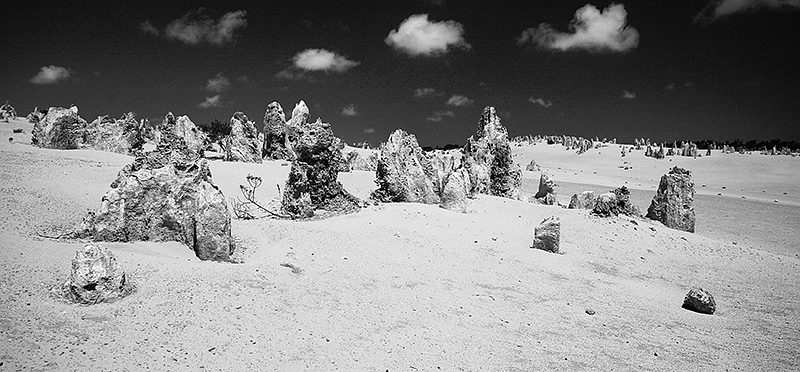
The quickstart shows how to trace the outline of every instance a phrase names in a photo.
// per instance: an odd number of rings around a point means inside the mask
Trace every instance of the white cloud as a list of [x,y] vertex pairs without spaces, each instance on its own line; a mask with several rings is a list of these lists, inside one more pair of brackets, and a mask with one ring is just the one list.
[[736,13],[759,9],[780,10],[797,10],[800,6],[800,0],[710,0],[704,8],[695,18],[695,22],[705,21],[709,21]]
[[445,94],[442,92],[440,92],[433,88],[425,87],[427,88],[417,88],[414,90],[413,97],[416,98],[423,98],[443,96]]
[[442,121],[444,117],[452,117],[455,115],[453,111],[437,111],[439,112],[435,112],[431,117],[426,118],[426,120],[434,122],[440,122]]
[[[205,9],[201,8],[197,11],[193,11],[186,14],[182,17],[172,22],[165,27],[164,33],[165,37],[183,42],[190,45],[197,45],[203,42],[206,42],[212,45],[219,46],[232,43],[237,29],[246,27],[247,23],[245,19],[246,11],[242,10],[226,13],[219,20],[215,21],[203,13]],[[141,27],[146,32],[144,23]],[[150,24],[146,20],[145,23]]]
[[574,18],[570,26],[572,33],[558,32],[549,25],[543,23],[537,28],[530,28],[524,31],[517,40],[520,45],[530,43],[544,48],[564,51],[572,49],[583,49],[591,51],[608,50],[618,52],[623,52],[637,47],[639,42],[639,33],[632,27],[626,25],[627,12],[622,4],[613,4],[601,11],[591,4],[587,4],[576,11]]
[[359,114],[354,104],[351,103],[351,104],[343,108],[341,112],[341,115],[346,116],[358,116]]
[[371,134],[375,133],[375,129],[373,128],[366,128],[362,131],[367,134]]
[[206,90],[212,92],[219,93],[225,91],[230,88],[231,84],[230,80],[222,75],[222,73],[218,73],[214,78],[208,79],[206,86]]
[[540,98],[529,97],[529,102],[540,105],[541,106],[545,108],[550,108],[548,107],[552,106],[552,101],[547,100]]
[[210,97],[206,97],[204,102],[200,103],[198,106],[201,108],[205,108],[220,107],[222,104],[221,99],[221,95],[217,94],[217,95]]
[[66,68],[52,65],[48,66],[43,66],[37,74],[28,81],[32,83],[41,85],[48,84],[54,84],[60,81],[69,79],[71,75],[70,70]]
[[472,47],[463,39],[464,28],[459,22],[451,21],[430,22],[427,14],[417,14],[409,17],[401,23],[398,29],[390,31],[385,40],[386,44],[411,56],[444,54],[449,51],[449,48],[456,47],[467,49]]
[[141,24],[140,25],[140,30],[148,34],[155,35],[153,36],[158,36],[160,35],[160,31],[153,25],[148,21],[150,20],[146,20]]
[[446,104],[449,105],[458,107],[471,105],[474,101],[474,100],[468,98],[468,97],[460,95],[455,95],[451,97],[450,97],[447,102]]
[[628,99],[632,99],[636,98],[636,96],[635,92],[630,92],[626,90],[623,90],[623,98]]
[[360,62],[351,61],[345,57],[323,49],[307,49],[296,54],[293,58],[293,62],[295,67],[308,71],[322,71],[343,73],[352,68],[359,65]]

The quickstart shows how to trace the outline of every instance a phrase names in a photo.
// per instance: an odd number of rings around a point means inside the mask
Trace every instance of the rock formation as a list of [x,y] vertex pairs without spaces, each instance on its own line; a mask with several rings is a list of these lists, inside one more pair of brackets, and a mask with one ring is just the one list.
[[77,149],[82,142],[84,132],[87,122],[79,116],[77,107],[73,106],[69,109],[57,107],[51,107],[48,111],[47,115],[34,125],[32,133],[32,144],[41,148],[58,149]]
[[676,166],[672,168],[668,174],[662,176],[660,181],[658,190],[651,203],[646,216],[651,219],[659,221],[669,228],[691,232],[695,232],[695,213],[693,204],[694,190],[694,183],[691,176],[691,172]]
[[189,155],[186,144],[171,131],[165,131],[155,151],[150,152],[136,158],[134,162],[124,167],[111,185],[112,189],[104,195],[100,209],[87,215],[77,234],[81,237],[91,237],[96,241],[177,241],[185,244],[194,251],[197,257],[203,260],[227,261],[233,249],[230,228],[230,218],[227,201],[222,193],[213,183],[207,160],[194,158]]
[[558,217],[551,216],[543,220],[539,225],[534,228],[533,248],[543,250],[554,253],[559,253],[560,241],[560,221]]
[[131,112],[123,115],[121,119],[117,120],[108,116],[100,116],[85,127],[82,140],[83,145],[97,150],[135,156],[141,152],[146,140],[148,129],[143,121],[137,121],[133,113]]
[[275,101],[269,104],[264,117],[264,135],[263,158],[271,160],[294,160],[296,156],[293,151],[293,144],[296,140],[297,130],[308,122],[309,115],[309,111],[304,101],[301,100],[293,109],[291,119],[287,122],[284,112],[280,104]]
[[42,112],[44,111],[38,109],[38,107],[36,107],[32,112],[28,114],[26,118],[29,123],[31,124],[35,124],[41,121],[46,115],[47,111]]
[[[313,123],[293,119],[297,125],[296,136],[291,149],[296,157],[292,164],[288,179],[285,186],[282,202],[282,212],[296,218],[309,218],[314,216],[316,211],[324,211],[323,213],[341,214],[356,211],[360,208],[360,201],[345,190],[338,180],[337,162],[341,161],[342,156],[330,125],[319,120]],[[293,115],[296,119],[301,116]]]
[[469,173],[464,169],[462,168],[457,171],[452,172],[445,178],[442,191],[440,207],[446,209],[463,213],[468,213],[468,205],[467,200],[470,196],[470,190]]
[[124,271],[111,251],[98,245],[89,243],[85,245],[82,249],[78,249],[71,263],[71,270],[66,280],[61,287],[65,296],[72,301],[84,304],[95,304],[105,302],[111,302],[125,296],[133,291],[133,286],[129,281]]
[[592,213],[603,217],[616,216],[620,214],[636,217],[642,215],[638,208],[630,203],[629,198],[630,192],[625,185],[610,192],[602,194],[598,196]]
[[263,136],[259,134],[254,122],[250,121],[244,113],[240,112],[235,112],[230,120],[231,130],[229,135],[223,139],[223,149],[226,161],[253,163],[262,163],[262,147],[265,143]]
[[376,180],[378,187],[372,194],[373,199],[384,202],[416,202],[428,204],[436,204],[440,202],[439,194],[441,190],[437,187],[439,183],[438,174],[431,161],[419,146],[415,136],[399,129],[393,132],[385,143],[381,145],[377,163]]
[[14,108],[7,100],[1,107],[0,105],[0,120],[3,120],[7,122],[11,119],[15,119],[17,116],[16,110]]
[[179,148],[186,153],[188,157],[194,159],[202,157],[204,149],[208,146],[209,142],[207,134],[201,130],[186,116],[175,117],[170,111],[165,117],[162,123],[156,128],[155,135],[155,139],[158,144],[165,140],[173,142],[177,141],[184,143],[181,145],[170,145],[170,147],[175,149]]
[[470,176],[471,192],[488,194],[520,200],[521,196],[522,172],[519,166],[512,160],[507,131],[501,124],[494,107],[488,106],[484,109],[478,125],[477,133],[469,138],[463,150],[462,166],[467,170]]
[[526,170],[529,171],[540,171],[541,169],[541,167],[536,163],[534,159],[533,158],[527,166],[526,165]]
[[378,158],[378,153],[373,153],[367,157],[365,157],[356,151],[352,151],[347,154],[347,161],[349,166],[351,170],[364,171],[369,171],[374,172],[377,170]]
[[689,291],[685,297],[684,302],[682,307],[686,309],[705,314],[713,314],[716,310],[716,304],[712,295],[707,291],[701,288],[694,288]]
[[571,197],[570,202],[568,206],[569,209],[587,209],[592,210],[595,206],[597,198],[593,191],[585,191],[579,194],[575,194]]
[[540,176],[539,188],[537,192],[534,196],[535,199],[541,203],[547,205],[556,205],[556,200],[555,183],[549,176],[549,175],[543,172]]

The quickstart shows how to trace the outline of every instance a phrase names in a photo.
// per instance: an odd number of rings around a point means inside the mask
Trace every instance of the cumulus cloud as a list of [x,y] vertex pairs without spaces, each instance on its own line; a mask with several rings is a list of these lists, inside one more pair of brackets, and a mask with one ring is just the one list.
[[214,107],[218,107],[222,106],[221,97],[221,95],[217,94],[217,95],[210,97],[206,97],[204,102],[200,103],[198,106],[205,109]]
[[231,84],[230,80],[222,75],[222,73],[218,73],[215,77],[208,79],[206,86],[206,90],[212,92],[219,93],[225,91],[230,88]]
[[140,30],[141,30],[145,33],[150,34],[155,36],[159,36],[160,35],[160,31],[153,25],[148,21],[150,20],[146,20],[141,24],[140,25]]
[[736,13],[761,9],[766,9],[775,11],[786,10],[796,10],[800,9],[800,0],[711,0],[695,18],[695,22],[707,22]]
[[446,53],[452,48],[461,48],[468,49],[472,47],[463,39],[464,29],[462,24],[452,21],[429,22],[427,14],[418,14],[411,16],[402,22],[397,30],[391,30],[384,42],[397,50],[412,56],[421,56],[438,55]]
[[360,64],[360,62],[350,60],[345,57],[324,49],[307,49],[296,54],[293,58],[294,66],[300,69],[308,71],[319,71],[343,73]]
[[350,105],[346,106],[342,109],[341,114],[343,116],[358,116],[359,114],[354,104],[351,103]]
[[51,65],[49,66],[43,66],[37,74],[28,81],[32,83],[41,85],[58,83],[59,81],[66,80],[70,78],[71,74],[70,70],[64,67]]
[[439,112],[435,112],[432,116],[426,118],[426,120],[434,122],[440,122],[442,121],[444,117],[453,117],[455,112],[451,111],[437,111]]
[[591,4],[587,4],[576,11],[574,18],[570,26],[572,33],[559,32],[547,24],[543,23],[537,28],[530,28],[522,32],[517,41],[519,45],[532,44],[547,49],[564,51],[572,49],[582,49],[592,51],[600,51],[605,50],[617,52],[623,52],[637,47],[639,42],[639,32],[632,27],[626,25],[627,12],[622,4],[613,4],[601,11]]
[[547,100],[540,98],[529,97],[529,102],[540,105],[541,106],[545,108],[550,108],[548,107],[552,106],[552,101]]
[[[166,26],[163,33],[166,38],[177,40],[190,45],[196,45],[206,42],[212,45],[219,46],[234,43],[235,33],[238,29],[246,27],[247,23],[245,17],[247,12],[242,10],[226,13],[216,21],[204,14],[204,9],[200,8],[199,10],[190,12],[178,19],[173,21]],[[159,35],[158,29],[153,26],[148,20],[139,26],[145,32],[155,35]]]
[[636,98],[636,96],[635,92],[630,92],[626,90],[623,90],[623,98],[628,99],[632,99]]
[[468,106],[470,105],[475,101],[467,97],[462,95],[455,95],[451,97],[450,97],[447,102],[446,104],[452,106],[460,107],[463,106]]
[[445,94],[442,92],[440,92],[433,88],[427,87],[423,88],[417,88],[414,90],[413,97],[416,98],[422,98],[437,97],[442,96]]

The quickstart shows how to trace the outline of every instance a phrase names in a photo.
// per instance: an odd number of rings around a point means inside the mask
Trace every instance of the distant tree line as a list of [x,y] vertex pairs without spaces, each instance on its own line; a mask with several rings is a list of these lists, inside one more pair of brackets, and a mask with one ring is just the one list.
[[459,149],[463,147],[463,145],[451,144],[446,144],[448,145],[432,147],[430,146],[425,146],[421,147],[422,150],[427,152],[430,151],[437,150],[441,150],[445,151],[455,149]]
[[201,123],[197,126],[202,130],[208,135],[211,142],[216,142],[222,138],[229,135],[231,131],[231,124],[228,122],[223,122],[216,119],[208,123]]
[[800,142],[794,141],[783,141],[779,139],[774,139],[765,141],[749,140],[745,142],[739,139],[731,141],[716,141],[710,140],[692,141],[697,145],[699,149],[704,149],[708,148],[714,143],[718,149],[724,145],[731,146],[737,149],[742,148],[748,151],[757,151],[762,150],[765,148],[770,149],[774,147],[780,150],[780,149],[785,147],[794,150],[800,149]]

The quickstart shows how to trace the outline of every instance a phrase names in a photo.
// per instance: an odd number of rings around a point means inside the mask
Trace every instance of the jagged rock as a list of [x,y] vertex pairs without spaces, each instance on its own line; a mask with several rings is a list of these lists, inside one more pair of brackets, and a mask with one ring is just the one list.
[[230,133],[223,141],[224,152],[226,161],[253,163],[262,163],[262,147],[264,144],[264,136],[259,134],[254,122],[250,121],[244,113],[236,111],[230,119],[231,129]]
[[594,214],[605,217],[614,216],[621,214],[636,217],[642,216],[638,208],[630,203],[629,198],[630,192],[625,185],[608,193],[600,194],[597,198],[594,209],[592,211]]
[[15,119],[17,116],[16,110],[14,108],[7,100],[1,107],[0,105],[0,120],[3,120],[7,122],[11,119]]
[[494,107],[486,106],[481,116],[476,134],[469,138],[463,150],[464,156],[461,164],[470,173],[471,192],[476,193],[482,193],[514,199],[521,199],[522,172],[519,166],[512,160],[507,131],[502,125]]
[[344,141],[337,137],[334,137],[333,147],[338,150],[334,155],[333,164],[337,172],[351,172],[352,170],[348,161],[345,157],[342,151],[346,145]]
[[560,241],[560,221],[558,217],[552,216],[543,220],[539,225],[534,228],[533,248],[543,250],[554,253],[559,253]]
[[526,165],[526,170],[529,171],[540,171],[541,169],[541,167],[536,163],[534,159],[533,158],[527,166]]
[[82,141],[84,146],[92,148],[96,150],[105,151],[134,156],[141,152],[148,136],[148,129],[143,121],[137,121],[133,113],[130,112],[123,115],[121,119],[117,120],[108,116],[100,116],[91,123],[87,125],[84,132]]
[[457,171],[452,172],[445,178],[443,188],[440,207],[446,209],[463,213],[468,213],[468,204],[467,200],[470,195],[470,190],[469,175],[465,169],[462,168]]
[[316,211],[324,210],[329,213],[339,214],[357,211],[360,207],[360,201],[345,190],[338,180],[337,159],[342,157],[341,153],[330,125],[319,120],[313,123],[304,123],[296,129],[296,140],[293,144],[292,150],[296,157],[292,164],[288,179],[285,186],[282,202],[282,211],[291,216],[301,218],[309,218],[314,216]]
[[58,149],[77,149],[82,142],[84,132],[87,122],[79,116],[77,107],[73,106],[69,109],[57,107],[51,107],[48,111],[44,118],[34,125],[32,133],[32,144],[41,148]]
[[716,310],[716,304],[712,295],[707,291],[701,288],[694,288],[689,291],[684,299],[683,308],[697,312],[707,314],[713,314]]
[[555,194],[555,182],[550,178],[548,174],[542,173],[540,177],[539,187],[537,192],[534,197],[538,199],[543,197],[549,194]]
[[30,124],[35,124],[41,121],[46,115],[47,111],[39,110],[37,106],[32,112],[28,114],[26,118],[27,120]]
[[111,251],[102,246],[90,243],[85,245],[82,249],[78,249],[71,263],[71,270],[66,280],[61,287],[66,297],[75,302],[85,304],[95,304],[105,302],[111,302],[127,295],[133,291],[133,286],[129,281],[124,271]]
[[691,232],[695,232],[695,213],[693,204],[694,190],[694,183],[691,176],[691,172],[676,166],[672,168],[668,174],[662,176],[660,181],[658,190],[651,203],[646,216],[651,219],[659,221],[669,228]]
[[597,198],[594,191],[585,191],[579,194],[575,194],[571,197],[570,202],[568,206],[569,209],[594,209]]
[[355,151],[351,151],[347,157],[347,161],[349,166],[351,170],[364,171],[369,171],[374,172],[377,170],[378,158],[378,153],[374,152],[367,157],[362,156],[359,152]]
[[268,106],[264,116],[264,141],[262,158],[272,160],[292,160],[291,151],[291,145],[289,141],[287,130],[287,126],[285,114],[281,106],[278,102],[271,102]]
[[202,156],[210,141],[206,133],[201,130],[186,116],[175,117],[170,111],[165,117],[160,126],[156,128],[155,139],[159,146],[163,144],[168,147],[174,149],[179,149],[192,159],[196,159]]
[[202,260],[228,260],[233,248],[230,229],[230,217],[226,200],[220,189],[213,182],[207,159],[191,159],[179,149],[170,149],[169,144],[159,143],[159,147],[154,151],[136,158],[134,162],[123,168],[111,186],[111,190],[104,195],[100,209],[88,215],[78,232],[78,236],[91,237],[96,241],[175,241],[184,243]]
[[372,193],[372,198],[384,202],[416,202],[428,204],[436,204],[440,202],[438,183],[438,174],[428,157],[419,146],[415,136],[397,128],[391,135],[386,142],[382,144],[379,154],[376,175],[377,190]]

